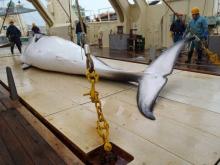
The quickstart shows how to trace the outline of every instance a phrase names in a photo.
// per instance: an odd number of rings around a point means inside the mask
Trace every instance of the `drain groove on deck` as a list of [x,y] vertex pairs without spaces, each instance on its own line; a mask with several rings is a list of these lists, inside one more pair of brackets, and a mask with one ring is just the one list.
[[134,158],[134,157],[119,147],[112,143],[111,142],[112,146],[112,152],[110,153],[104,153],[106,152],[102,149],[104,148],[103,145],[95,149],[87,154],[87,160],[89,164],[93,164],[108,165],[114,164],[115,165],[125,165],[132,161]]

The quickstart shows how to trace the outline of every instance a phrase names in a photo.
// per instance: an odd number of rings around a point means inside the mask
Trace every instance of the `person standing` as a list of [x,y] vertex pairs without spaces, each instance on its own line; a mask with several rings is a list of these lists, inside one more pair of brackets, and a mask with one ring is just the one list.
[[174,44],[175,43],[180,40],[181,40],[186,29],[185,22],[184,24],[182,17],[184,16],[181,14],[177,13],[176,16],[177,14],[177,19],[174,21],[173,22],[171,25],[170,30],[172,34],[173,40]]
[[40,32],[40,30],[38,26],[37,27],[35,23],[32,23],[32,29],[31,29],[33,33],[33,36],[35,34],[39,34]]
[[[82,30],[80,21],[78,21],[76,25],[76,30],[77,40],[77,44],[81,46],[81,38]],[[87,31],[85,23],[83,21],[84,32],[87,33]]]
[[207,21],[204,17],[200,16],[200,13],[199,8],[195,7],[191,10],[192,15],[192,19],[189,23],[186,31],[191,33],[192,35],[196,35],[199,39],[200,40],[196,39],[195,40],[191,42],[190,49],[188,54],[188,58],[186,62],[185,60],[185,63],[191,63],[191,61],[194,49],[196,49],[198,56],[196,64],[201,64],[202,58],[203,49],[202,48],[202,42],[206,41],[208,37],[208,25]]
[[11,53],[14,54],[14,45],[16,44],[17,47],[20,53],[22,53],[22,49],[21,48],[22,44],[20,39],[21,35],[21,33],[19,29],[14,25],[14,21],[12,20],[10,20],[9,24],[10,22],[10,24],[8,28],[7,27],[6,35],[9,40],[11,44]]

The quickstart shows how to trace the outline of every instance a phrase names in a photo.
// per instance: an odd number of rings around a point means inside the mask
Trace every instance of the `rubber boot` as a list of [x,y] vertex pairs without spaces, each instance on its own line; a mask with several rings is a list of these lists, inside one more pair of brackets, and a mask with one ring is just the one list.
[[194,51],[190,51],[188,54],[188,59],[184,62],[190,64],[191,62],[191,60],[193,52]]

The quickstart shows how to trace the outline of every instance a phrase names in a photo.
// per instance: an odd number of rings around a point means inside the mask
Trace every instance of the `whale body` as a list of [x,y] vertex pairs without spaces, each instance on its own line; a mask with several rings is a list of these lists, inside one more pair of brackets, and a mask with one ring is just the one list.
[[[155,120],[155,117],[153,113],[153,107],[158,96],[161,90],[167,81],[167,75],[171,74],[172,72],[175,61],[186,41],[184,40],[179,42],[160,55],[144,72],[131,72],[114,68],[94,56],[91,56],[93,60],[95,68],[100,77],[113,80],[127,82],[137,82],[138,84],[137,102],[138,108],[143,115],[151,120]],[[79,46],[70,41],[54,36],[34,36],[34,37],[26,48],[21,56],[21,60],[24,66],[25,67],[34,66],[38,68],[46,70],[66,73],[80,75],[85,75],[86,61],[84,50]]]

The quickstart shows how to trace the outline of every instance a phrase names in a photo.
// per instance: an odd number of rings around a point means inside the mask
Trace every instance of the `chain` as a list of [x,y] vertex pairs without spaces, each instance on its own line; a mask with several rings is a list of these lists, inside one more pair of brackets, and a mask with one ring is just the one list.
[[89,81],[91,84],[91,88],[89,93],[84,94],[84,96],[89,95],[92,102],[93,103],[95,103],[95,105],[98,117],[97,124],[97,131],[99,135],[102,139],[104,144],[104,150],[108,152],[109,152],[112,150],[112,146],[109,141],[109,125],[107,121],[105,119],[102,111],[101,102],[99,97],[99,93],[95,90],[95,85],[98,81],[99,80],[99,76],[96,72],[94,68],[94,64],[92,59],[90,55],[90,51],[89,46],[90,45],[86,44],[86,40],[85,31],[82,19],[80,12],[80,8],[79,5],[78,0],[75,0],[79,17],[79,19],[82,31],[81,40],[82,47],[84,47],[86,58],[86,68],[87,68],[86,72],[86,76]]
[[[101,102],[99,97],[99,93],[96,91],[95,86],[99,79],[99,75],[96,72],[94,68],[94,64],[92,59],[90,55],[90,53],[86,54],[87,59],[86,61],[87,67],[86,76],[87,78],[91,84],[91,88],[89,93],[84,94],[84,96],[89,95],[92,102],[93,103],[95,103],[95,105],[97,113],[98,118],[97,123],[97,131],[99,135],[102,139],[104,144],[104,150],[109,152],[112,148],[112,146],[109,141],[109,125],[105,118],[104,117],[102,110],[102,107]],[[89,52],[87,45],[85,45],[85,52]]]

